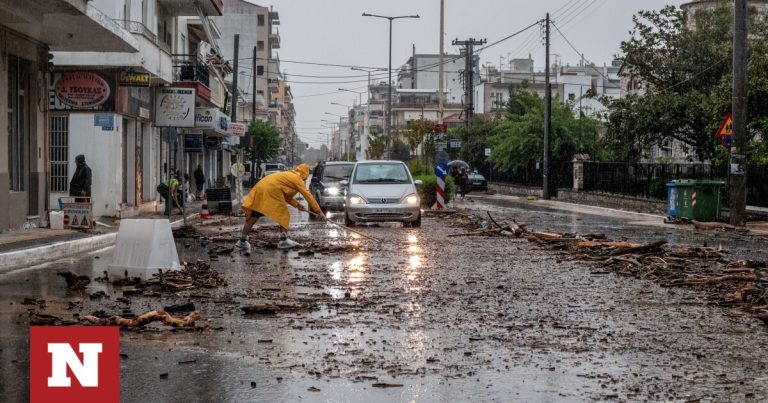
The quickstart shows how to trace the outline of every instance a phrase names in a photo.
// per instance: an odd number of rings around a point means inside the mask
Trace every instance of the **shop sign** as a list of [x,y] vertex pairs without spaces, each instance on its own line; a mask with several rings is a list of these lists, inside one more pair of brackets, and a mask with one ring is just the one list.
[[93,110],[114,111],[114,91],[113,84],[114,76],[92,72],[79,71],[55,73],[52,87],[51,110]]
[[94,114],[94,127],[101,127],[103,131],[110,131],[114,130],[114,115],[110,114]]
[[184,152],[203,152],[203,134],[186,134],[184,137]]
[[136,87],[150,87],[151,77],[150,73],[130,72],[121,72],[119,78],[119,86]]
[[155,126],[162,127],[195,127],[195,115],[194,111],[195,95],[195,89],[185,88],[162,87],[157,89],[156,100]]
[[237,137],[242,137],[245,135],[246,129],[246,124],[244,123],[230,122],[228,128],[227,134],[228,136]]
[[200,129],[204,129],[212,131],[212,134],[227,135],[229,124],[229,117],[225,115],[215,108],[195,108],[195,128]]
[[220,137],[212,137],[206,136],[205,138],[204,145],[205,143],[205,148],[211,150],[220,150],[222,149],[221,144]]

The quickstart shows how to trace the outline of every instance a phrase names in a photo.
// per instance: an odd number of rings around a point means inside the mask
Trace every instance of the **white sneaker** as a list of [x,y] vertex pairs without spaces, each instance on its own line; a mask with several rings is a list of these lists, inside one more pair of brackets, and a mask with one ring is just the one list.
[[246,255],[250,255],[251,251],[251,246],[249,242],[248,241],[238,240],[235,246],[235,247],[239,249]]

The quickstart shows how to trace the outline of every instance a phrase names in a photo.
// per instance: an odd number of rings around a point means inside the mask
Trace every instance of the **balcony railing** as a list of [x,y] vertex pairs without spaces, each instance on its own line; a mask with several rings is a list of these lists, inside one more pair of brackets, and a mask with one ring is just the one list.
[[173,55],[174,65],[174,81],[198,81],[210,89],[210,73],[208,67],[199,61],[196,55],[180,54]]
[[120,20],[116,19],[115,22],[129,32],[135,34],[139,34],[143,36],[149,40],[157,44],[158,40],[157,35],[149,30],[142,22],[125,20]]

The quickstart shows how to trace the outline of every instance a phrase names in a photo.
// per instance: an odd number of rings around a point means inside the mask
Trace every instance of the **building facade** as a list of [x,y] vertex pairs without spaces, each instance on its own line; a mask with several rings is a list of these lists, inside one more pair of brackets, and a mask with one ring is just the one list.
[[[55,74],[50,66],[50,52],[104,52],[109,51],[136,52],[139,48],[139,41],[119,24],[111,19],[92,2],[84,0],[31,0],[22,2],[2,0],[0,7],[0,100],[0,172],[0,231],[43,225],[47,222],[47,211],[54,206],[48,196],[51,186],[66,186],[73,171],[67,150],[66,128],[52,118],[48,101],[49,85]],[[102,92],[97,98],[109,98]]]

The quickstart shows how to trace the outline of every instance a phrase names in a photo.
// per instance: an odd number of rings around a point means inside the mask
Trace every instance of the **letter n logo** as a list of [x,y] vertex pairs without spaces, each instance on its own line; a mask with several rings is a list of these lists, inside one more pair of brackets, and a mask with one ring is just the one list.
[[30,331],[30,403],[45,402],[119,402],[120,385],[119,348],[119,327],[47,327],[31,326]]

